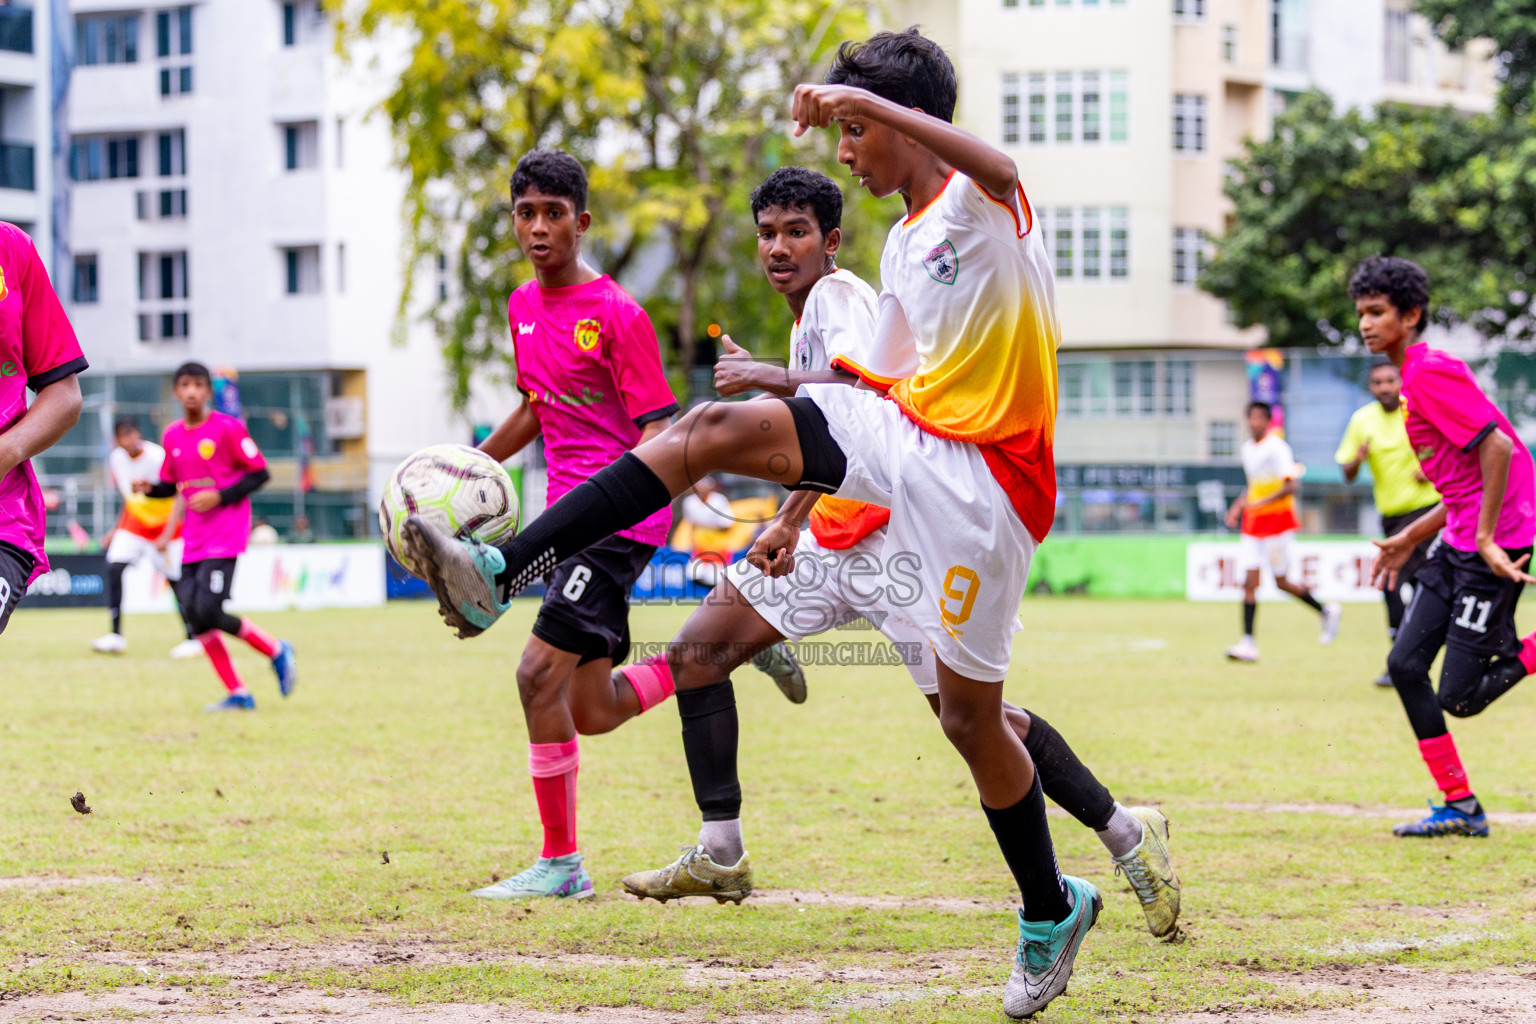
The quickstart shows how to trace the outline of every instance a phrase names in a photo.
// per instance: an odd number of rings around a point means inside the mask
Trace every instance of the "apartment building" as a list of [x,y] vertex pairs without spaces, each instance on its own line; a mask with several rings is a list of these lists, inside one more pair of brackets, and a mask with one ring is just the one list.
[[[70,0],[63,41],[75,54],[67,92],[67,263],[56,270],[69,312],[94,367],[84,380],[88,412],[81,425],[43,464],[72,504],[67,515],[97,533],[109,512],[100,499],[98,461],[113,416],[134,415],[153,430],[172,412],[167,373],[189,358],[232,371],[250,431],[274,463],[274,479],[257,508],[281,529],[303,514],[324,537],[366,535],[375,498],[397,460],[426,443],[469,440],[469,423],[450,411],[437,340],[424,326],[411,326],[401,344],[393,338],[400,287],[403,174],[395,167],[387,122],[369,114],[392,84],[367,53],[344,65],[334,52],[331,24],[316,0],[256,0],[195,4],[113,0]],[[426,292],[449,287],[442,267],[421,283]],[[492,403],[479,418],[493,421],[509,406]]]
[[[1201,267],[1232,211],[1222,189],[1227,163],[1240,154],[1244,139],[1267,136],[1275,113],[1297,94],[1315,85],[1333,95],[1340,106],[1369,107],[1384,100],[1487,110],[1497,92],[1489,46],[1450,54],[1407,0],[910,0],[892,5],[893,22],[920,25],[948,49],[960,75],[959,123],[1015,156],[1055,258],[1063,341],[1057,458],[1065,481],[1101,478],[1103,466],[1174,468],[1177,481],[1232,476],[1249,386],[1241,351],[1262,343],[1262,330],[1237,330],[1221,302],[1194,287]],[[1145,500],[1151,483],[1137,492],[1138,513],[1107,515],[1148,525],[1198,523],[1190,490],[1168,491],[1168,504]],[[1121,476],[1170,479],[1138,470]],[[1064,512],[1067,523],[1080,519],[1076,506]]]
[[49,87],[51,79],[48,40],[50,36],[49,5],[45,3],[35,8],[26,4],[0,4],[0,219],[19,225],[33,237],[45,262],[53,258],[53,176],[50,158],[53,126],[53,110]]

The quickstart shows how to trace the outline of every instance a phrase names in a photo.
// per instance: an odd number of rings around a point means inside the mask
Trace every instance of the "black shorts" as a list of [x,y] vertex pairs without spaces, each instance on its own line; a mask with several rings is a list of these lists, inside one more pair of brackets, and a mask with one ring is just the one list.
[[[1385,537],[1394,536],[1415,521],[1427,514],[1437,506],[1431,505],[1392,516],[1381,516],[1382,532]],[[1411,554],[1408,561],[1399,572],[1399,584],[1412,582],[1419,569],[1423,566],[1431,546],[1438,535],[1433,535],[1417,545]]]
[[[1456,550],[1437,538],[1426,561],[1418,571],[1415,582],[1441,597],[1451,608],[1446,642],[1449,647],[1486,657],[1515,656],[1522,646],[1515,625],[1516,607],[1524,587],[1524,583],[1495,576],[1478,553]],[[1532,548],[1505,549],[1512,561],[1530,553]]]
[[534,636],[560,650],[580,655],[582,664],[599,659],[610,659],[619,664],[628,657],[630,642],[628,618],[631,589],[657,550],[655,546],[612,535],[560,563],[545,577],[546,595],[532,630]]
[[12,613],[24,596],[28,580],[35,563],[33,557],[18,548],[0,541],[0,633],[4,632]]
[[184,564],[182,572],[183,585],[187,587],[189,595],[211,595],[221,603],[228,598],[237,560],[233,558],[212,558]]

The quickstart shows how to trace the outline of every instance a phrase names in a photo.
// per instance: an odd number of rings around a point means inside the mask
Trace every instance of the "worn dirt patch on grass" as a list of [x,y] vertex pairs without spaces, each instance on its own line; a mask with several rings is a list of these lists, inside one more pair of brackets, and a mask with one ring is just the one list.
[[[1314,814],[1331,816],[1412,821],[1425,817],[1426,808],[1422,806],[1415,808],[1391,808],[1340,803],[1266,803],[1226,802],[1213,804],[1189,804],[1183,805],[1192,808],[1268,814]],[[1536,812],[1511,812],[1489,811],[1486,816],[1491,823],[1515,827],[1536,827]]]
[[1006,912],[1016,909],[1017,904],[1006,901],[989,901],[977,899],[932,897],[907,898],[897,897],[863,896],[802,890],[755,890],[748,899],[750,904],[800,906],[808,909],[818,907],[842,907],[885,910],[907,908],[933,909],[953,913]]
[[71,877],[57,876],[20,876],[0,877],[0,890],[41,890],[96,885],[134,884],[141,885],[152,885],[153,881],[143,878],[126,878],[114,876],[100,876],[92,875]]
[[1491,1022],[1536,1022],[1536,971],[1489,970],[1477,972],[1449,973],[1390,966],[1334,965],[1303,972],[1292,973],[1254,972],[1266,980],[1310,992],[1343,990],[1353,993],[1362,1001],[1345,1009],[1315,1010],[1297,1014],[1219,1006],[1174,1019],[1173,1024],[1211,1024],[1216,1021],[1243,1024],[1337,1024],[1358,1021],[1368,1024],[1487,1024]]

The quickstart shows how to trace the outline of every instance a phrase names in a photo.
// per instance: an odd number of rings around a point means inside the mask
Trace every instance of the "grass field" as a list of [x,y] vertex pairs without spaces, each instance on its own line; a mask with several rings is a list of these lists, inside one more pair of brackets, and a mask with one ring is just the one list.
[[[743,905],[637,903],[619,890],[622,874],[668,862],[697,829],[671,704],[581,746],[581,842],[600,895],[579,905],[489,906],[466,892],[527,865],[537,853],[538,830],[512,669],[536,605],[520,601],[506,622],[476,642],[454,641],[427,605],[258,617],[299,648],[301,686],[283,702],[265,664],[241,645],[237,656],[261,705],[256,715],[204,716],[200,707],[221,693],[207,665],[164,658],[176,635],[169,617],[130,618],[131,653],[109,661],[86,650],[104,624],[102,612],[19,612],[0,644],[0,1020],[94,1016],[219,1021],[355,1019],[570,1021],[1001,1021],[1001,989],[1014,939],[1008,878],[964,768],[899,668],[814,668],[809,703],[794,708],[750,668],[737,674],[747,837],[760,893]],[[1292,604],[1262,608],[1260,665],[1228,666],[1219,655],[1238,625],[1234,607],[1057,599],[1027,601],[1007,696],[1051,720],[1124,803],[1158,803],[1174,822],[1173,851],[1184,882],[1183,941],[1157,942],[1094,836],[1063,815],[1051,818],[1062,866],[1104,890],[1106,911],[1084,945],[1070,991],[1046,1011],[1048,1021],[1268,1020],[1272,1014],[1344,1020],[1373,1005],[1379,1020],[1535,1019],[1536,874],[1536,692],[1523,688],[1454,730],[1478,795],[1498,817],[1490,840],[1395,841],[1394,814],[1434,795],[1395,694],[1370,686],[1386,651],[1379,607],[1349,606],[1337,645],[1317,647],[1314,617]],[[667,640],[689,609],[641,608],[633,619],[637,639]],[[1390,1007],[1429,999],[1434,1016],[1405,1016]],[[70,809],[79,789],[94,813]]]

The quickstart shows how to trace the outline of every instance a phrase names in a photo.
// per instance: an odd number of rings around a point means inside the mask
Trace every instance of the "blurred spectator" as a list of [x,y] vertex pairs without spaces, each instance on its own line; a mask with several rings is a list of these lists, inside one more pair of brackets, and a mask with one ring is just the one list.
[[288,539],[290,543],[311,543],[315,540],[308,515],[298,514],[294,519],[292,527],[289,532]]
[[712,588],[722,578],[732,552],[729,534],[737,521],[732,512],[731,503],[711,476],[705,476],[682,501],[682,516],[692,527],[692,557],[688,569],[689,578]]

